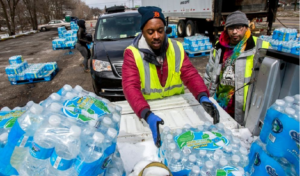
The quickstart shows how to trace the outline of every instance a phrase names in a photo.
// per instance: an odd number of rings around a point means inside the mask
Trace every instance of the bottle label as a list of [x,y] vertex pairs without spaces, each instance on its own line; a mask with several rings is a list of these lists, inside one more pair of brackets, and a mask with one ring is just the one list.
[[198,132],[188,131],[184,133],[175,137],[175,142],[181,150],[184,146],[186,146],[190,148],[197,149],[214,150],[222,148],[224,146],[229,144],[229,140],[224,136],[220,133],[216,132],[202,131]]
[[79,155],[77,158],[75,162],[75,169],[79,175],[92,175],[88,173],[94,172],[95,169],[93,168],[100,166],[103,161],[103,154],[102,157],[101,156],[98,160],[88,163],[83,160],[85,159],[82,159]]
[[21,110],[18,110],[14,111],[1,111],[0,114],[0,128],[9,128],[13,127],[13,126],[15,123],[18,117],[19,117],[26,111]]
[[67,100],[64,104],[64,106],[63,111],[65,115],[69,117],[78,119],[85,122],[92,120],[97,120],[98,118],[99,117],[110,113],[105,103],[93,97],[87,96],[85,97],[76,97],[71,100]]
[[54,150],[54,148],[44,148],[33,142],[32,143],[32,147],[30,148],[30,152],[31,156],[38,159],[42,159],[42,160],[46,159],[50,157]]
[[16,146],[21,147],[31,147],[32,141],[33,141],[33,137],[31,136],[29,136],[23,135],[19,140]]
[[62,158],[58,156],[55,150],[54,150],[51,156],[50,161],[51,164],[55,169],[60,170],[65,170],[69,169],[72,165],[74,161],[74,159],[69,160],[65,159]]
[[271,132],[269,135],[269,140],[273,142],[274,143],[276,139],[277,138],[273,136]]
[[217,176],[226,176],[233,172],[233,171],[237,171],[238,169],[234,167],[230,166],[225,166],[225,167],[218,169],[217,168],[216,175]]
[[86,163],[83,158],[77,157],[75,164],[75,168],[77,172],[80,175],[98,175],[104,172],[111,161],[112,160],[112,156],[115,150],[116,145],[114,144],[107,148],[106,148],[103,154],[99,159],[95,161],[90,163]]

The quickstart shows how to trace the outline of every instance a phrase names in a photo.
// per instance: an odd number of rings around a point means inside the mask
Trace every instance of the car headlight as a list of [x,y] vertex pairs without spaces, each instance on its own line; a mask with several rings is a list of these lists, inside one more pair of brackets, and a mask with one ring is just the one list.
[[105,61],[97,60],[93,59],[92,64],[93,62],[93,68],[94,70],[99,72],[104,71],[112,71],[111,64],[109,62]]

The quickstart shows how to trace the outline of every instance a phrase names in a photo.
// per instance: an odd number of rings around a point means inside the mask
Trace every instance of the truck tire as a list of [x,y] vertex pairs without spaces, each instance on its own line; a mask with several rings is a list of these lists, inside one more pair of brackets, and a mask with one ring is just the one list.
[[184,37],[185,35],[185,31],[186,27],[185,22],[184,20],[179,20],[178,24],[177,25],[177,33],[179,37]]
[[186,36],[191,36],[195,35],[195,25],[193,21],[192,20],[188,20],[186,24]]

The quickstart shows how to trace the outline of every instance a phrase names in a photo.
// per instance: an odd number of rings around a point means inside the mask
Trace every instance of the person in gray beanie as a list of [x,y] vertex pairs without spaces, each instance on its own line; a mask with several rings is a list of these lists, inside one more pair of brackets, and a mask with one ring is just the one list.
[[[251,31],[248,27],[248,19],[245,13],[239,11],[235,11],[228,15],[225,24],[225,29],[222,33],[214,48],[213,55],[210,59],[206,67],[206,72],[204,78],[205,83],[210,92],[210,95],[214,97],[220,106],[238,122],[243,125],[244,119],[244,114],[248,91],[248,84],[249,86],[253,67],[253,58],[256,51],[257,37],[251,35]],[[270,45],[266,42],[263,42],[258,45],[266,49]]]

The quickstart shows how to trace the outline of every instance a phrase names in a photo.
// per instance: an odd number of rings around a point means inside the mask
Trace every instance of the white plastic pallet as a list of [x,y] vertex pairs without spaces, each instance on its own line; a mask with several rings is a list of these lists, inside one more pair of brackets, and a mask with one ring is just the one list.
[[[165,124],[164,125],[160,125],[161,129],[165,126],[169,126],[171,129],[175,129],[182,128],[185,124],[189,124],[194,127],[198,125],[202,125],[206,121],[211,121],[212,123],[212,118],[205,112],[203,108],[190,92],[185,94],[170,97],[158,100],[150,101],[148,102],[153,112],[164,120]],[[152,137],[150,129],[148,125],[144,120],[140,120],[135,114],[127,101],[123,101],[119,102],[114,103],[122,107],[122,115],[121,119],[120,132],[118,138],[118,142],[134,143],[141,142],[147,140],[152,140]],[[216,102],[213,98],[209,98],[216,104],[220,114],[220,123],[223,123],[227,128],[231,129],[235,129],[240,128],[237,122],[230,117]]]

